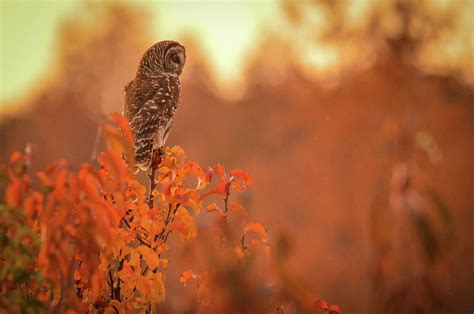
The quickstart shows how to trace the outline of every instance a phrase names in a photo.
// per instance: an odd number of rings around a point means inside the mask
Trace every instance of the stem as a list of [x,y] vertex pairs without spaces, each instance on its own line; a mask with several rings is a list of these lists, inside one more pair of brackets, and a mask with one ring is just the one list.
[[109,265],[109,271],[108,273],[110,282],[111,294],[111,299],[115,299],[113,283],[114,282],[113,279],[112,271]]
[[[117,281],[117,286],[118,287],[114,288],[114,299],[121,301],[120,296],[121,286],[120,288],[121,280],[118,276]],[[123,265],[125,260],[125,258],[121,260],[118,267],[117,273],[121,271],[123,269]]]
[[[165,225],[163,229],[158,236],[158,237],[162,239],[163,242],[166,242],[168,237],[171,232],[171,230],[169,229],[167,229],[167,227],[170,223],[174,221],[174,217],[180,205],[180,203],[177,203],[176,206],[171,215],[168,215],[166,220],[165,221]],[[170,206],[168,214],[171,212],[171,206]]]
[[164,156],[163,147],[161,147],[152,151],[152,160],[150,168],[151,168],[151,172],[149,176],[150,180],[149,191],[148,204],[150,209],[151,208],[153,207],[153,197],[152,193],[156,186],[155,177],[155,173],[159,166],[162,160],[163,154]]
[[[135,232],[137,239],[140,243],[150,248],[151,248],[151,245],[149,243],[148,244],[144,238]],[[127,226],[129,230],[130,229],[130,225],[125,218],[122,218],[122,222],[124,222],[126,226]]]
[[225,206],[224,209],[224,216],[226,216],[229,210],[228,205],[229,198],[230,194],[230,182],[231,181],[227,182],[225,190],[226,191],[226,195],[224,199]]
[[156,167],[152,167],[151,170],[150,177],[149,175],[150,180],[149,191],[148,202],[149,208],[152,208],[153,206],[153,196],[152,192],[153,192],[156,186],[155,177]]

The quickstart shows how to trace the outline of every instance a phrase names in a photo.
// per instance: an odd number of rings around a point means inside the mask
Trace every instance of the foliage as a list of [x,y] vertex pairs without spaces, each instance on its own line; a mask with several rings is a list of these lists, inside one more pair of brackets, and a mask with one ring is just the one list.
[[41,276],[35,268],[35,255],[37,254],[39,246],[39,240],[38,236],[34,234],[25,222],[25,217],[22,210],[0,205],[0,281],[1,283],[0,290],[2,298],[0,298],[0,309],[7,308],[12,312],[31,312],[36,313],[45,308],[45,306],[40,300],[42,283]]
[[[238,169],[227,172],[221,164],[205,169],[194,162],[187,161],[184,151],[179,147],[166,148],[160,162],[153,190],[149,191],[133,175],[133,137],[125,120],[116,113],[102,128],[107,148],[99,157],[99,169],[90,164],[83,164],[76,172],[64,161],[55,161],[43,171],[36,173],[37,185],[28,173],[30,153],[14,153],[8,164],[0,168],[7,179],[5,190],[5,206],[1,206],[1,263],[2,267],[1,312],[10,312],[29,308],[39,311],[60,311],[126,313],[135,311],[155,313],[166,298],[165,280],[169,263],[168,253],[180,243],[207,256],[207,270],[204,263],[203,271],[184,270],[179,280],[186,286],[192,280],[197,282],[192,304],[195,311],[222,313],[233,309],[240,312],[273,311],[307,312],[321,309],[330,313],[338,313],[338,306],[329,307],[325,301],[313,299],[288,274],[281,259],[272,260],[267,232],[262,224],[248,221],[243,205],[230,200],[231,195],[247,189],[253,182],[248,172]],[[200,231],[202,238],[198,237],[197,217],[204,206],[215,221]],[[272,285],[268,283],[269,277],[254,275],[263,267],[274,265],[276,276]],[[169,240],[172,233],[177,234],[179,242]],[[262,299],[260,289],[263,285],[267,287]],[[24,208],[24,214],[15,208]]]

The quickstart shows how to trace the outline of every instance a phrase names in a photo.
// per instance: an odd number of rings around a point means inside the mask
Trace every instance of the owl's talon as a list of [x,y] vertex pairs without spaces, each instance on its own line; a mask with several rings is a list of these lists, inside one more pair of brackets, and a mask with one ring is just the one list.
[[157,169],[159,166],[162,160],[165,155],[163,147],[159,147],[161,148],[154,149],[152,153],[152,158],[150,168],[153,169]]
[[163,146],[161,147],[160,147],[157,149],[157,153],[159,156],[161,158],[165,156],[166,152]]

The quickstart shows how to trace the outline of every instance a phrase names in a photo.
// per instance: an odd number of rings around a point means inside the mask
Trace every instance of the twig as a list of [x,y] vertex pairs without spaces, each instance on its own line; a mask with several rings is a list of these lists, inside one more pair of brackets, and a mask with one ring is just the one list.
[[97,159],[99,147],[100,145],[100,139],[102,135],[102,125],[105,119],[101,119],[103,120],[99,122],[98,128],[96,134],[96,136],[94,140],[93,149],[91,153],[90,160],[93,162]]
[[[119,276],[117,276],[117,287],[114,288],[114,295],[115,293],[114,299],[121,301],[120,297],[121,287],[121,280]],[[123,268],[124,263],[125,259],[125,258],[120,261],[117,271],[117,273],[120,272]]]
[[226,216],[229,210],[228,205],[229,198],[230,194],[230,188],[231,180],[230,180],[226,183],[225,192],[226,190],[226,195],[224,199],[225,206],[224,207],[224,216]]
[[244,251],[247,247],[245,245],[245,235],[244,233],[241,237],[240,241],[241,243],[241,247]]
[[149,174],[150,182],[149,190],[148,203],[149,207],[152,208],[153,206],[153,194],[152,194],[156,186],[155,177],[155,173],[157,168],[158,169],[161,162],[164,154],[163,149],[163,147],[159,147],[158,149],[153,150],[152,155],[152,159],[150,167],[151,171],[150,176]]
[[[147,243],[145,239],[135,232],[137,239],[140,243],[150,248],[151,248],[151,244]],[[122,222],[125,223],[126,226],[130,229],[131,227],[127,220],[124,218],[122,218]]]
[[156,186],[155,177],[156,167],[152,167],[151,170],[151,172],[149,176],[150,180],[149,190],[148,201],[149,208],[152,208],[153,206],[153,192]]
[[108,273],[110,282],[111,294],[111,299],[115,299],[113,283],[114,282],[113,279],[112,271],[110,267],[110,264],[109,267],[109,271]]
[[[180,204],[181,203],[177,203],[176,206],[171,215],[168,215],[167,219],[165,221],[165,225],[163,229],[158,236],[162,239],[163,242],[166,242],[169,235],[172,231],[169,229],[167,229],[167,227],[170,223],[174,221],[174,218],[178,208],[179,208]],[[168,213],[170,213],[171,209],[171,205],[170,208],[170,209]]]

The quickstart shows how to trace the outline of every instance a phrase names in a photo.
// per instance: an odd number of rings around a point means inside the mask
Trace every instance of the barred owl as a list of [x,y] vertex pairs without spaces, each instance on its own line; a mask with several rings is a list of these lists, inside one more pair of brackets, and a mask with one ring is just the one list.
[[128,121],[135,138],[134,147],[137,167],[145,171],[150,168],[154,152],[165,144],[173,121],[173,117],[180,103],[180,81],[179,77],[185,64],[185,48],[176,41],[161,41],[149,48],[144,54],[140,62],[135,78],[125,86],[125,103],[123,113]]

